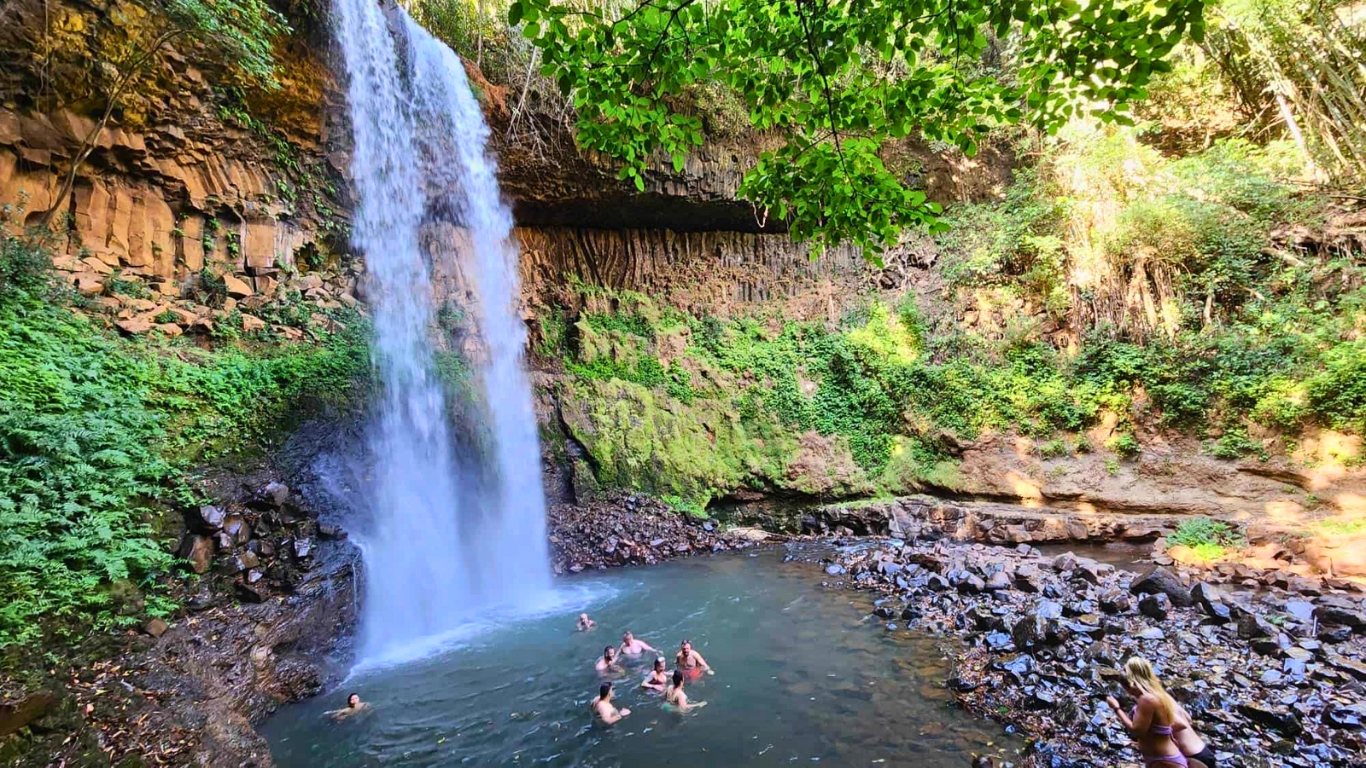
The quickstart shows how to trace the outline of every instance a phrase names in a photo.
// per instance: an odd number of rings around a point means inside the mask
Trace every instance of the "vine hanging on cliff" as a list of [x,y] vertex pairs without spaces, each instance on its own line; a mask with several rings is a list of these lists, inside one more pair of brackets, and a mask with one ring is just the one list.
[[681,96],[697,85],[720,82],[740,94],[754,128],[783,138],[780,148],[763,154],[745,176],[738,192],[786,223],[794,237],[818,248],[847,240],[874,256],[912,224],[937,228],[939,208],[888,170],[881,155],[887,140],[916,135],[975,154],[979,138],[994,127],[1028,120],[1048,130],[1084,113],[1122,122],[1128,103],[1142,96],[1151,75],[1169,69],[1163,59],[1186,33],[1202,38],[1204,0],[1109,0],[1086,3],[1068,0],[637,0],[622,10],[575,0],[514,0],[508,18],[543,52],[543,71],[571,96],[578,114],[578,142],[622,161],[621,175],[643,190],[650,159],[667,156],[679,171],[688,152],[703,142],[702,121],[676,108]]

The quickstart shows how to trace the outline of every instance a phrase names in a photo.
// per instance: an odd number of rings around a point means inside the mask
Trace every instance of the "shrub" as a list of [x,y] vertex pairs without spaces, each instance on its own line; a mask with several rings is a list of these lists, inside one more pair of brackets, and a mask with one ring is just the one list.
[[1137,456],[1141,451],[1141,446],[1135,437],[1131,433],[1123,432],[1115,435],[1105,442],[1105,446],[1110,450],[1124,458],[1131,458]]
[[[48,280],[51,259],[47,251],[38,244],[28,239],[0,234],[0,300],[24,292],[34,291],[45,285]],[[0,229],[7,225],[6,216],[0,216]]]
[[1046,459],[1053,459],[1068,456],[1070,452],[1065,442],[1060,439],[1054,439],[1044,443],[1039,446],[1039,452],[1042,457]]
[[1229,549],[1242,546],[1244,542],[1242,535],[1229,524],[1202,517],[1183,521],[1173,533],[1167,536],[1168,546],[1184,546],[1190,549],[1196,558],[1203,561],[1216,560],[1226,555]]

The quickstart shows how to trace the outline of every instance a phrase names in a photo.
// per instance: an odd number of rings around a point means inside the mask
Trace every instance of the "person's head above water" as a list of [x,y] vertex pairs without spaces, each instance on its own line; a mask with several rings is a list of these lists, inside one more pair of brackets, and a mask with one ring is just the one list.
[[682,671],[677,669],[673,672],[672,679],[672,684],[676,687],[680,687],[683,685],[684,675]]
[[350,708],[356,708],[360,703],[360,698],[358,694],[353,692],[347,696],[347,706]]
[[613,689],[612,683],[609,682],[601,684],[599,691],[599,696],[600,700],[610,700]]
[[614,658],[615,652],[615,646],[605,646],[603,655],[604,659],[610,661]]
[[580,622],[585,623],[589,620],[587,613],[581,613],[578,618]]
[[1156,675],[1150,663],[1142,657],[1134,656],[1125,663],[1123,685],[1127,692],[1136,698],[1149,694],[1156,698],[1159,712],[1168,720],[1172,719],[1176,705]]
[[684,639],[680,644],[680,648],[682,652],[686,653],[691,651],[692,644],[689,639]]
[[634,640],[633,636],[632,631],[628,630],[624,632],[622,637],[624,642],[629,644]]
[[654,663],[654,669],[657,671],[662,671],[666,665],[666,660],[662,657],[658,657]]

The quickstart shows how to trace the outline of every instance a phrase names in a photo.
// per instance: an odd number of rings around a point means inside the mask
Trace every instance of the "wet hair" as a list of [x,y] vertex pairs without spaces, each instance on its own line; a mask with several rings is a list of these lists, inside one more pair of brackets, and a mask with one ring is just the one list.
[[673,673],[672,678],[672,682],[674,686],[679,686],[683,684],[684,676],[681,670],[676,669]]
[[1144,658],[1136,656],[1131,658],[1125,663],[1124,672],[1124,681],[1132,689],[1144,694],[1152,694],[1158,701],[1157,708],[1167,721],[1172,721],[1175,717],[1176,704],[1157,677],[1150,663]]
[[353,692],[348,695],[346,701],[349,707],[352,698],[355,698],[359,703],[359,696],[357,692]]
[[599,699],[606,699],[611,693],[613,686],[611,682],[605,682],[600,685],[599,692]]
[[632,632],[630,630],[626,630],[623,634],[623,637],[632,636],[633,636]]
[[663,657],[658,657],[654,662],[654,667],[662,667],[667,663]]
[[607,645],[604,649],[604,657],[610,653],[615,651],[615,646]]

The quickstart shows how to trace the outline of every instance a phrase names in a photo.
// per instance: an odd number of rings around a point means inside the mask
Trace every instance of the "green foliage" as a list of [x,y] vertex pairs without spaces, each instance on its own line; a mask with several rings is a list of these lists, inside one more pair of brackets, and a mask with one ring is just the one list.
[[1141,453],[1141,446],[1133,435],[1127,432],[1123,432],[1115,435],[1106,441],[1105,447],[1124,458],[1132,458]]
[[363,325],[356,321],[352,331],[311,347],[202,350],[187,344],[161,349],[167,342],[122,339],[99,330],[45,293],[15,292],[0,298],[0,605],[0,646],[31,640],[40,632],[39,619],[58,617],[102,626],[132,621],[121,609],[109,585],[131,581],[145,588],[173,562],[153,528],[164,507],[190,501],[182,475],[191,463],[257,444],[273,433],[302,397],[345,398],[369,367]]
[[1038,449],[1040,456],[1046,459],[1052,459],[1065,457],[1071,454],[1065,442],[1060,439],[1054,439],[1041,444]]
[[265,0],[158,0],[174,24],[197,44],[211,47],[221,60],[229,63],[244,76],[269,88],[277,88],[273,42],[276,37],[290,32],[284,17]]
[[1182,522],[1175,531],[1167,536],[1168,546],[1184,546],[1190,548],[1196,560],[1207,561],[1218,560],[1226,555],[1230,549],[1242,546],[1245,542],[1241,534],[1229,524],[1207,518],[1194,518]]
[[[0,237],[0,302],[14,295],[40,289],[47,281],[51,260],[46,250],[36,243],[28,239],[11,237]],[[0,229],[8,224],[8,216],[0,215]]]
[[1210,450],[1211,454],[1217,458],[1232,460],[1254,453],[1264,456],[1264,450],[1261,445],[1248,437],[1246,430],[1240,429],[1229,429],[1215,441]]
[[[847,240],[874,254],[912,224],[934,227],[939,209],[920,192],[909,190],[883,164],[879,152],[885,141],[916,134],[975,153],[978,139],[994,127],[1029,120],[1049,129],[1085,112],[1105,120],[1123,120],[1129,102],[1141,96],[1152,75],[1169,69],[1163,59],[1187,32],[1198,39],[1203,35],[1202,1],[1178,0],[1161,6],[1123,1],[1100,6],[1037,0],[1006,3],[936,0],[927,3],[847,2],[819,5],[783,0],[640,0],[620,9],[585,10],[548,0],[514,0],[507,19],[538,47],[544,59],[542,73],[555,80],[577,109],[577,141],[622,161],[621,176],[642,189],[650,158],[667,156],[678,170],[688,153],[703,142],[702,121],[677,106],[694,87],[725,85],[743,101],[752,127],[782,138],[780,147],[762,155],[741,183],[741,193],[818,247]],[[1009,74],[981,65],[985,55],[1001,46],[1009,52]]]
[[707,498],[698,499],[686,498],[672,494],[662,495],[661,500],[676,510],[693,517],[704,519],[710,517],[706,508]]

